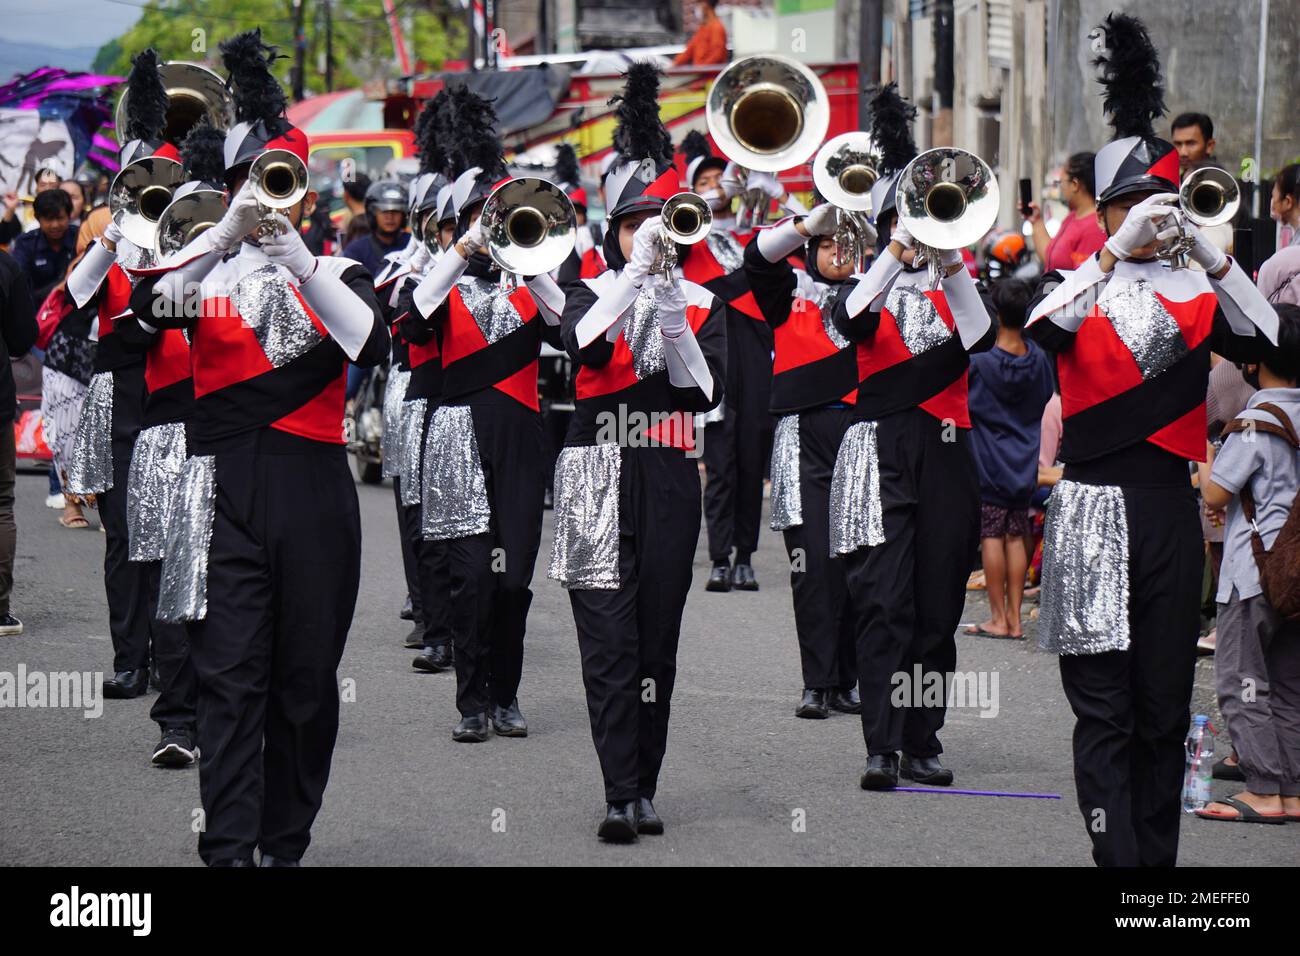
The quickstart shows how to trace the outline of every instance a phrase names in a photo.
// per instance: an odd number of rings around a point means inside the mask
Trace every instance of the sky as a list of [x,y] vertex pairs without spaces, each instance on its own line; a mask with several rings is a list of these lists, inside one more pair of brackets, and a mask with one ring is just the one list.
[[4,24],[4,39],[16,42],[35,43],[58,47],[97,47],[126,30],[138,19],[144,0],[52,0],[0,0],[0,23]]

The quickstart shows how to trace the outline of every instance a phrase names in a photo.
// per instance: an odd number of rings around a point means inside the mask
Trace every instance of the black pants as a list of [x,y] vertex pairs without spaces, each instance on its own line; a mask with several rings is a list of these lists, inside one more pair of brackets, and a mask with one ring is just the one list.
[[473,406],[473,420],[491,513],[491,527],[487,533],[445,541],[450,569],[451,631],[454,639],[458,710],[464,717],[485,712],[491,702],[506,707],[516,698],[522,674],[524,636],[532,597],[530,586],[541,537],[543,502],[543,457],[540,415],[515,402]]
[[149,714],[163,732],[173,729],[195,731],[198,693],[197,678],[189,650],[188,632],[185,624],[161,622],[156,619],[161,573],[161,561],[139,562],[140,571],[151,632],[153,657],[161,687]]
[[613,803],[654,797],[665,751],[682,615],[692,579],[692,563],[700,528],[700,496],[697,463],[670,448],[624,449],[619,496],[619,588],[615,590],[569,590],[578,636],[592,733],[604,779],[606,800]]
[[799,427],[800,449],[800,495],[802,523],[782,532],[790,560],[794,613],[800,651],[804,687],[819,689],[848,688],[857,684],[856,631],[850,606],[843,562],[830,556],[829,499],[835,460],[844,434],[853,416],[849,408],[822,408],[801,413]]
[[[946,706],[919,706],[920,689],[913,688],[918,663],[924,675],[949,675],[956,667],[955,633],[964,605],[966,584],[978,543],[978,482],[966,431],[942,423],[919,408],[914,408],[881,419],[877,424],[884,544],[858,549],[843,558],[855,618],[863,732],[869,755],[902,752],[915,757],[937,756],[942,750],[938,737],[946,716]],[[901,707],[894,704],[895,675],[906,675],[908,692]]]
[[338,728],[340,693],[336,673],[353,615],[360,580],[360,517],[355,487],[344,450],[267,430],[248,436],[248,444],[216,454],[216,511],[210,548],[206,619],[188,625],[194,664],[199,680],[200,786],[207,827],[198,840],[204,862],[250,856],[255,846],[274,856],[299,860],[310,842],[310,828],[322,802]]
[[420,507],[404,505],[402,501],[402,481],[400,476],[394,476],[392,480],[404,573],[408,596],[411,601],[414,619],[417,626],[422,626],[422,605],[418,575],[418,562],[416,556],[417,543],[420,539]]
[[402,546],[404,568],[417,626],[422,631],[425,647],[435,647],[451,642],[451,612],[450,575],[447,541],[425,541],[421,531],[421,506],[404,506],[401,501],[401,478],[394,477],[394,484]]
[[730,560],[734,546],[737,562],[746,562],[757,548],[763,497],[763,486],[772,447],[774,420],[769,411],[772,373],[771,339],[764,324],[730,309],[727,322],[728,358],[722,421],[708,425],[704,431],[702,453],[707,479],[704,491],[704,507],[710,559],[716,565]]
[[[0,476],[0,616],[10,613],[10,602],[13,580],[13,571],[17,540],[17,530],[14,514],[16,472],[16,452],[12,418],[6,421],[0,421]],[[51,474],[55,471],[51,465]]]
[[1060,658],[1061,683],[1076,718],[1073,743],[1078,803],[1092,842],[1094,862],[1103,866],[1174,866],[1177,857],[1186,738],[1195,664],[1203,563],[1202,540],[1193,492],[1187,487],[1123,488],[1129,532],[1129,616],[1131,644],[1127,650]]
[[[133,439],[112,441],[113,488],[96,495],[97,506],[105,533],[104,581],[109,613],[109,628],[114,650],[114,672],[149,668],[152,631],[157,625],[153,618],[146,570],[142,564],[129,561],[129,537],[127,515],[127,482],[134,443]],[[152,603],[156,606],[156,583]]]

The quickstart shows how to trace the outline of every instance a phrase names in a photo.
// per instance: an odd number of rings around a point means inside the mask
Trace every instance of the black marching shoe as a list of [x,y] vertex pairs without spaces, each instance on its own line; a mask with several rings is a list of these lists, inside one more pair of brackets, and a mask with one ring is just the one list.
[[148,686],[149,672],[145,667],[139,669],[117,672],[103,684],[103,697],[111,699],[129,699],[138,697],[146,693]]
[[421,649],[425,647],[423,628],[418,625],[402,639],[402,646],[407,649]]
[[731,570],[731,587],[737,590],[748,591],[759,591],[759,586],[752,567],[749,563],[737,563]]
[[488,717],[485,712],[464,717],[454,728],[452,732],[452,740],[459,742],[484,742],[488,740],[490,732]]
[[807,719],[823,719],[828,718],[827,693],[824,689],[805,688],[795,713],[797,717]]
[[846,689],[833,689],[827,692],[827,703],[830,709],[847,714],[859,715],[862,711],[862,706],[857,687],[850,687]]
[[174,768],[184,768],[193,765],[201,756],[192,732],[181,728],[171,728],[163,731],[160,741],[153,753],[151,760],[152,764],[159,767]]
[[637,804],[638,810],[637,833],[648,835],[662,835],[664,831],[664,825],[654,808],[650,798],[640,797]]
[[714,565],[711,571],[706,586],[706,591],[715,592],[727,592],[731,590],[731,570],[729,564]]
[[527,736],[528,730],[526,721],[520,710],[517,698],[506,708],[495,704],[490,705],[489,712],[489,720],[495,733],[500,736],[521,738]]
[[454,666],[454,656],[450,643],[436,646],[424,648],[423,652],[415,657],[412,661],[412,667],[417,670],[432,673],[446,671]]
[[283,868],[300,867],[300,861],[274,856],[263,852],[260,857],[259,867],[268,867]]
[[937,756],[931,757],[911,757],[904,754],[899,773],[905,779],[931,786],[950,786],[954,779],[952,771],[942,766]]
[[414,621],[414,612],[412,600],[408,593],[404,604],[399,613],[399,618],[403,620]]
[[899,772],[899,756],[895,753],[869,755],[865,770],[860,779],[860,787],[865,790],[890,790],[897,787]]
[[608,803],[605,820],[598,827],[597,835],[602,840],[613,843],[627,843],[636,842],[639,819],[637,800],[623,803]]

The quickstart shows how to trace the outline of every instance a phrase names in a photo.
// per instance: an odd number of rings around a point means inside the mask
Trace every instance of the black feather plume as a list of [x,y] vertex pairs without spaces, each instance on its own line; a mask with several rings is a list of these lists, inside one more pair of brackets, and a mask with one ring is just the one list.
[[158,53],[150,47],[132,58],[132,66],[127,85],[127,117],[124,144],[131,140],[142,140],[148,142],[158,142],[165,126],[168,97],[158,71],[160,60]]
[[488,180],[501,179],[508,174],[504,158],[504,148],[496,129],[497,117],[492,102],[476,94],[464,86],[453,91],[453,116],[451,121],[455,130],[458,159],[463,165],[461,171],[478,166]]
[[575,150],[571,143],[560,143],[556,150],[555,173],[556,179],[559,184],[576,187],[581,184],[581,174]]
[[882,171],[888,173],[901,171],[918,153],[913,136],[912,123],[916,115],[916,108],[899,95],[896,82],[872,88],[871,109],[871,136],[881,153]]
[[218,184],[222,183],[225,171],[224,155],[223,153],[225,134],[213,126],[206,115],[187,134],[180,147],[181,160],[189,179],[193,181],[202,181]]
[[415,137],[420,159],[420,172],[447,175],[448,159],[445,146],[447,122],[446,115],[450,107],[450,94],[444,87],[432,100],[427,103],[417,118],[414,130]]
[[1166,109],[1158,54],[1142,21],[1123,13],[1110,13],[1098,28],[1104,38],[1105,46],[1092,63],[1102,71],[1099,80],[1104,90],[1103,106],[1117,137],[1137,136],[1154,137],[1153,120],[1164,115]]
[[617,104],[615,112],[619,123],[613,138],[614,149],[627,160],[634,162],[649,157],[659,163],[671,163],[673,148],[670,136],[660,120],[658,99],[660,70],[652,62],[634,62],[628,69],[623,92],[610,98],[609,105]]
[[688,166],[695,158],[713,156],[713,151],[707,138],[697,130],[691,130],[683,139],[678,151],[684,155]]
[[259,28],[241,33],[221,43],[220,48],[223,64],[230,74],[229,84],[233,94],[237,122],[254,122],[261,120],[270,126],[283,121],[282,116],[287,107],[287,100],[283,89],[272,73],[271,65],[277,58],[276,48],[263,43]]

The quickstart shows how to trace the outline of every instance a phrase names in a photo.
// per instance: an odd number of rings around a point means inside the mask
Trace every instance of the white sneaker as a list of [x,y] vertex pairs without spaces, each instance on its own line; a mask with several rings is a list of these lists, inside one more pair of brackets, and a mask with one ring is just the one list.
[[11,614],[0,615],[0,636],[17,636],[23,633],[23,623]]
[[45,507],[55,510],[60,510],[66,505],[65,497],[61,494],[50,494],[45,500]]

